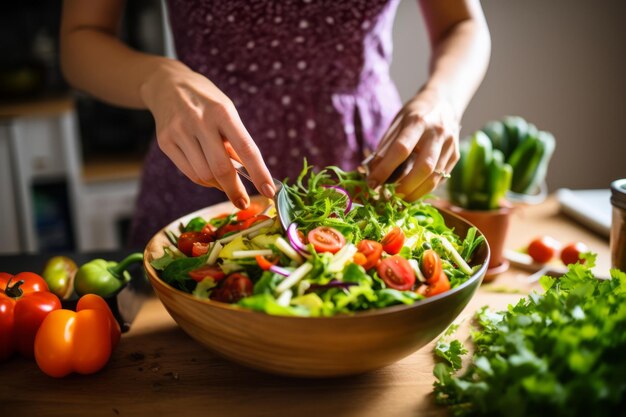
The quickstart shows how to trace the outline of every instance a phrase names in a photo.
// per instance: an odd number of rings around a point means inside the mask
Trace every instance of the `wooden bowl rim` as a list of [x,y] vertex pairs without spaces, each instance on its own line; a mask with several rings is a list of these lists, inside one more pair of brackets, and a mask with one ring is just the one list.
[[[481,268],[458,287],[432,297],[426,298],[409,305],[404,304],[355,312],[351,314],[339,314],[328,317],[317,317],[273,315],[241,307],[236,305],[219,302],[208,299],[202,299],[172,287],[160,278],[148,259],[151,255],[148,249],[153,246],[153,240],[173,226],[179,224],[182,218],[191,218],[215,206],[209,206],[180,217],[159,230],[150,240],[144,250],[143,265],[149,279],[166,289],[192,301],[207,305],[215,308],[243,313],[260,315],[274,319],[329,320],[338,320],[353,319],[357,317],[367,317],[390,314],[412,309],[436,302],[459,292],[484,276],[487,270],[490,258],[490,249],[485,239],[482,244],[487,252]],[[471,227],[471,223],[449,210],[441,208],[436,209]],[[252,200],[268,200],[263,197],[253,198]],[[481,237],[482,233],[478,231]]]

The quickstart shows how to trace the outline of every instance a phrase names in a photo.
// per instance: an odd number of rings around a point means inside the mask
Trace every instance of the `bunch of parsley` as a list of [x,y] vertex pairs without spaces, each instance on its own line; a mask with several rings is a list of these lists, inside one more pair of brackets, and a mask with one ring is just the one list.
[[449,341],[449,333],[435,347],[435,354],[444,360],[435,366],[435,397],[438,404],[447,405],[453,416],[599,416],[626,416],[626,273],[611,269],[611,280],[596,279],[591,271],[596,259],[589,254],[585,264],[570,265],[567,273],[558,279],[543,276],[541,283],[545,291],[542,295],[533,293],[505,311],[494,313],[485,308],[478,311],[476,317],[479,327],[472,332],[475,354],[461,375],[457,375],[465,349],[458,340]]

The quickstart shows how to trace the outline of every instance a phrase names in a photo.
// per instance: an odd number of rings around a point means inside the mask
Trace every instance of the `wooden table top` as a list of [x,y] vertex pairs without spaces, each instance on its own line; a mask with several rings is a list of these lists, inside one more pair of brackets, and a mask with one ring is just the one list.
[[[174,322],[155,297],[144,304],[129,332],[124,335],[109,364],[98,374],[86,376],[75,375],[62,379],[53,379],[40,372],[34,362],[19,358],[0,364],[0,415],[51,416],[89,415],[94,416],[140,415],[267,416],[418,416],[446,416],[445,409],[435,405],[432,398],[433,368],[432,343],[401,361],[381,370],[354,377],[315,380],[295,379],[274,376],[247,369],[224,360],[205,349],[185,334]],[[558,203],[552,198],[538,206],[521,208],[515,213],[507,240],[507,248],[520,248],[538,234],[549,234],[564,243],[576,240],[584,241],[591,249],[599,254],[597,271],[607,273],[610,262],[608,242],[580,227],[558,213]],[[533,287],[522,281],[529,273],[511,268],[490,284],[484,285],[458,319],[463,321],[460,337],[468,332],[470,316],[480,307],[488,305],[499,310],[516,301],[523,295],[497,292],[497,288],[516,288],[526,293]]]

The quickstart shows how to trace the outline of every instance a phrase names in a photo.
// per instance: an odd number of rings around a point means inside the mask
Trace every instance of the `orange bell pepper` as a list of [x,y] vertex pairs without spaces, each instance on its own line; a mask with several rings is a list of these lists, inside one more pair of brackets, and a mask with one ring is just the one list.
[[94,294],[87,294],[78,301],[76,312],[64,309],[51,312],[44,320],[36,335],[34,348],[36,361],[40,369],[49,376],[56,377],[63,377],[73,372],[84,374],[91,374],[97,372],[105,366],[109,359],[120,338],[120,328],[111,311],[103,298]]

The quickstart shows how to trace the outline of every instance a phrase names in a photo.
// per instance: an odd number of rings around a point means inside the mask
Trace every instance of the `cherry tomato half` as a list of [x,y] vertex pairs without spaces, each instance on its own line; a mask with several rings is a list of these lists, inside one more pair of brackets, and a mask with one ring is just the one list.
[[226,278],[222,283],[220,287],[212,291],[210,298],[213,300],[228,303],[236,303],[242,298],[252,295],[253,291],[253,285],[250,279],[245,275],[238,273],[233,273]]
[[208,251],[209,243],[198,242],[194,242],[192,247],[191,256],[195,257],[201,256],[209,252]]
[[178,239],[178,249],[186,255],[189,256],[193,256],[192,251],[194,243],[199,242],[204,243],[208,243],[212,241],[212,237],[201,232],[191,232],[185,232],[180,235]]
[[362,265],[365,270],[368,270],[376,266],[380,259],[383,250],[383,246],[379,243],[375,241],[369,240],[363,240],[358,243],[357,247],[358,253],[363,254],[366,258],[366,263]]
[[345,246],[345,238],[341,233],[332,227],[321,226],[311,230],[308,234],[308,240],[313,246],[318,253],[326,252],[335,253]]
[[407,260],[399,255],[394,255],[384,259],[378,264],[377,269],[378,274],[388,287],[398,290],[408,290],[412,288],[416,279],[415,273]]
[[580,255],[589,251],[588,247],[584,243],[580,242],[576,242],[566,245],[562,250],[560,256],[562,262],[566,265],[578,263],[584,264],[585,260],[580,258]]
[[255,258],[260,268],[265,271],[269,270],[271,267],[277,264],[279,259],[277,257],[273,260],[269,260],[265,257],[261,255],[257,255]]
[[429,282],[429,287],[426,292],[426,296],[429,297],[448,291],[451,287],[449,279],[445,273],[441,271],[438,279],[433,282]]
[[225,277],[225,273],[224,273],[219,266],[209,265],[205,265],[197,269],[189,272],[188,274],[194,281],[199,282],[206,278],[211,278],[215,281],[220,281]]
[[542,236],[533,240],[528,247],[528,253],[532,258],[534,262],[541,263],[545,263],[551,260],[556,254],[560,248],[560,243],[555,239],[549,236]]
[[250,217],[241,223],[241,230],[245,230],[249,228],[253,225],[259,222],[269,219],[269,217],[265,215],[255,215],[257,216]]
[[434,281],[438,280],[442,271],[442,262],[439,256],[433,249],[428,249],[424,251],[422,257],[421,270],[425,277],[427,282]]
[[251,203],[248,208],[238,211],[236,214],[237,221],[241,222],[249,219],[258,215],[263,211],[263,207],[260,204],[256,203]]
[[394,255],[399,253],[404,243],[405,236],[401,228],[396,226],[392,228],[390,232],[382,239],[381,243],[384,251],[389,254]]
[[224,225],[217,229],[216,234],[217,239],[224,237],[225,235],[240,231],[241,229],[241,224],[239,223],[230,223]]

